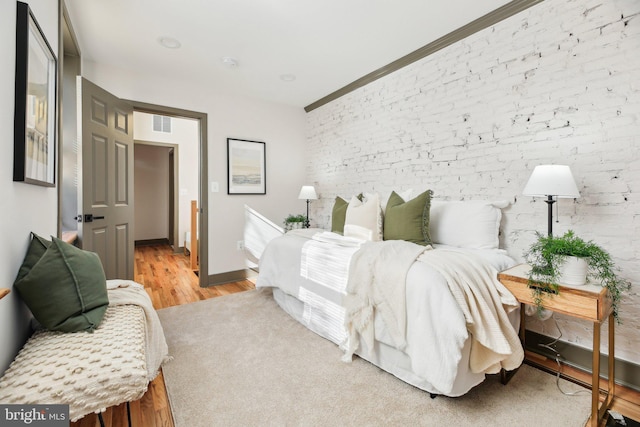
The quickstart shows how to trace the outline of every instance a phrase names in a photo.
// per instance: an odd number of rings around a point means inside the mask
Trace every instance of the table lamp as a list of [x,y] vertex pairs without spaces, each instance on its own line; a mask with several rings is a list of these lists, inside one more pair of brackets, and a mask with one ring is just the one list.
[[314,187],[312,186],[302,186],[301,190],[299,194],[298,199],[306,199],[307,209],[306,215],[306,219],[304,224],[304,228],[310,228],[309,215],[309,206],[310,200],[315,200],[318,198]]
[[540,165],[535,167],[523,191],[523,195],[535,197],[548,197],[545,201],[548,205],[548,235],[552,236],[552,206],[556,201],[557,198],[579,198],[580,194],[577,187],[569,166],[563,165]]

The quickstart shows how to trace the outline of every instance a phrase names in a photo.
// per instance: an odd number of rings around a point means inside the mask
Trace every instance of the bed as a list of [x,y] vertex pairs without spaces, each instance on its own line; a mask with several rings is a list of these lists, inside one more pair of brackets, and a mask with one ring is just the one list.
[[[332,215],[332,232],[319,229],[293,230],[268,242],[259,260],[258,288],[272,288],[274,298],[281,308],[312,331],[340,346],[343,360],[347,362],[356,354],[406,382],[431,393],[454,397],[462,395],[484,380],[486,374],[515,369],[522,363],[524,353],[517,335],[519,323],[519,303],[497,280],[497,272],[515,265],[515,261],[497,246],[502,204],[487,202],[451,202],[430,200],[429,196],[412,198],[394,193],[389,197],[383,217],[379,196],[370,195],[345,201],[336,199]],[[395,205],[405,209],[400,216],[392,209]],[[396,221],[405,229],[398,232]]]

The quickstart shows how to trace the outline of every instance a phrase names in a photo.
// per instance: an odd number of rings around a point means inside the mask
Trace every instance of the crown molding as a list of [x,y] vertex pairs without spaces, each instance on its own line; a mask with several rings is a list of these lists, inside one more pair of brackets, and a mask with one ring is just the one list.
[[310,104],[304,108],[307,113],[343,96],[357,89],[373,82],[381,78],[430,55],[446,47],[512,16],[533,6],[545,0],[514,0],[497,9],[410,53],[358,79],[338,90]]

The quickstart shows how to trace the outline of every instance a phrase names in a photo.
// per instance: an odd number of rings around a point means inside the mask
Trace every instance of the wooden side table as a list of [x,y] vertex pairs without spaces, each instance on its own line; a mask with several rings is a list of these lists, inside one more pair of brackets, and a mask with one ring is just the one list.
[[[615,392],[614,352],[614,331],[615,321],[610,297],[606,288],[598,285],[587,284],[583,286],[560,285],[558,294],[546,296],[543,304],[546,309],[593,322],[592,395],[592,405],[590,423],[591,427],[598,427],[603,420],[607,410],[613,403]],[[520,337],[524,346],[525,317],[524,312],[524,304],[530,304],[535,305],[531,289],[527,285],[530,268],[527,264],[521,264],[497,274],[498,278],[502,284],[510,290],[521,304]],[[603,390],[604,398],[603,403],[599,406],[600,391],[600,363],[601,355],[600,348],[601,326],[608,318],[608,390]]]

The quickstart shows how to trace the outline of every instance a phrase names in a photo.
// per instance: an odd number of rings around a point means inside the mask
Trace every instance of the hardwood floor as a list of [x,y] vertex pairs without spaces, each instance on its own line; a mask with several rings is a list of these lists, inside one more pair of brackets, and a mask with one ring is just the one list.
[[[181,253],[174,253],[169,245],[160,245],[156,246],[138,246],[135,250],[134,280],[143,284],[153,303],[155,309],[159,309],[189,303],[256,288],[249,280],[204,288],[199,287],[198,278],[190,267],[189,257]],[[162,373],[149,385],[148,390],[141,399],[130,403],[132,427],[170,427],[174,425],[170,410]],[[106,427],[124,427],[128,426],[126,404],[122,404],[116,407],[109,408],[102,414]],[[71,427],[100,427],[98,415],[92,414],[86,416],[75,423],[71,423]]]
[[201,288],[198,283],[198,277],[191,271],[188,257],[181,253],[173,253],[169,245],[158,245],[154,246],[136,246],[135,253],[134,280],[144,285],[152,300],[155,309],[157,309],[180,305],[247,290],[255,288],[250,281],[243,281],[205,288]]
[[[159,309],[189,303],[256,288],[251,281],[236,282],[207,288],[200,288],[197,277],[190,268],[189,258],[181,253],[175,254],[168,245],[136,247],[135,258],[135,280],[144,285],[153,302],[154,308]],[[140,400],[130,403],[132,427],[173,427],[173,422],[163,377],[161,373],[149,386],[148,390]],[[614,409],[626,416],[640,421],[640,393],[618,385],[616,391],[617,400],[614,404]],[[106,427],[127,427],[126,403],[107,409],[103,415]],[[91,414],[74,423],[70,424],[74,427],[95,427],[100,426],[97,415]],[[564,375],[588,382],[590,374],[568,367],[563,367]],[[556,363],[549,360],[547,364],[548,371],[554,371]],[[543,363],[539,356],[527,353],[527,357],[534,357],[537,363]]]

